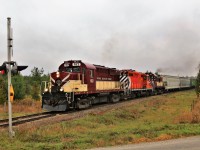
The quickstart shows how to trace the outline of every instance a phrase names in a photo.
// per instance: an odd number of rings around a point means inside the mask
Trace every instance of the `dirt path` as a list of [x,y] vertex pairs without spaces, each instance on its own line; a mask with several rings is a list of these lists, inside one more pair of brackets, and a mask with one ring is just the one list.
[[200,148],[200,136],[196,136],[194,137],[190,137],[178,139],[169,140],[165,141],[155,142],[146,143],[136,144],[126,145],[111,147],[104,148],[100,148],[90,149],[93,150],[199,150]]

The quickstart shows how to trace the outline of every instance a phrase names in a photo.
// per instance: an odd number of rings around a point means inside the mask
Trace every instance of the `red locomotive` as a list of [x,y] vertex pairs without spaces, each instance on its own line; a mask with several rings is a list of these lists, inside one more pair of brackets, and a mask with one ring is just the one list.
[[120,80],[121,84],[121,88],[125,90],[126,94],[124,95],[132,97],[140,96],[146,94],[152,94],[153,92],[153,88],[151,84],[150,83],[149,76],[146,74],[139,72],[134,71],[136,70],[122,70],[121,73]]

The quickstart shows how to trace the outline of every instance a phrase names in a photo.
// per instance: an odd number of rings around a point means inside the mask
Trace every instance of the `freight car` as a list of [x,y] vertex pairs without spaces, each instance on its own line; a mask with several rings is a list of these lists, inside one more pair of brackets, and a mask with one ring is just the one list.
[[191,84],[190,83],[190,78],[186,77],[180,77],[180,88],[190,88]]
[[196,78],[194,77],[190,77],[190,87],[193,88],[195,87],[196,82]]
[[42,95],[42,108],[51,111],[65,111],[69,109],[82,109],[90,107],[94,104],[106,102],[110,102],[114,103],[124,99],[157,94],[160,94],[166,91],[177,90],[185,88],[190,88],[193,84],[192,80],[189,78],[180,77],[154,74],[150,72],[143,73],[133,70],[129,69],[123,70],[119,70],[115,68],[111,68],[99,65],[91,64],[83,62],[80,60],[72,60],[66,61],[59,66],[58,71],[50,74],[50,83],[45,85],[45,89]]
[[176,90],[180,88],[180,78],[178,76],[174,76],[165,75],[161,76],[163,77],[163,81],[165,89],[168,90]]
[[168,75],[162,75],[164,86],[166,91],[176,90],[183,89],[191,88],[191,83],[192,85],[191,81],[193,81],[188,77],[171,76]]

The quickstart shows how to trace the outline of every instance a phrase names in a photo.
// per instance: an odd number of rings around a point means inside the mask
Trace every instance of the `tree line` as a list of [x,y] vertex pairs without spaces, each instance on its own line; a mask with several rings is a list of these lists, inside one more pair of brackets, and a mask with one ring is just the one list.
[[200,94],[200,68],[199,71],[197,75],[196,82],[195,90],[197,95],[197,98],[199,98]]
[[[23,76],[20,74],[13,76],[12,77],[12,83],[14,90],[14,99],[17,100],[21,100],[27,97],[29,97],[35,100],[40,100],[41,96],[41,85],[42,81],[49,81],[49,74],[44,74],[44,69],[42,68],[40,69],[36,67],[35,67],[31,70],[31,74],[27,76]],[[0,75],[0,104],[5,103],[3,102],[7,101],[7,95],[8,97],[7,90],[8,86],[7,83],[7,75]]]

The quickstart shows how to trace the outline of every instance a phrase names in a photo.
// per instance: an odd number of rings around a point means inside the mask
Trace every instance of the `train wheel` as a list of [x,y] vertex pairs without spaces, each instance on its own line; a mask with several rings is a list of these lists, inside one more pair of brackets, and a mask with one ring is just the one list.
[[132,99],[136,98],[136,94],[134,93],[132,93],[131,96]]
[[112,94],[111,97],[110,101],[113,103],[117,102],[121,99],[120,98],[119,94]]
[[139,91],[137,94],[137,97],[141,97],[141,93]]
[[85,109],[90,107],[92,103],[91,104],[91,100],[86,99],[82,99],[78,101],[77,104],[77,108],[80,109]]
[[92,100],[91,99],[87,99],[89,100],[89,107],[92,107]]

